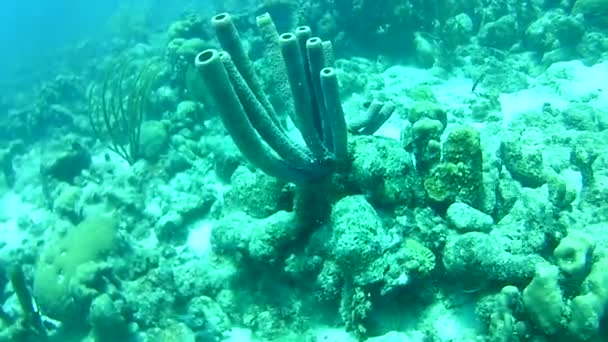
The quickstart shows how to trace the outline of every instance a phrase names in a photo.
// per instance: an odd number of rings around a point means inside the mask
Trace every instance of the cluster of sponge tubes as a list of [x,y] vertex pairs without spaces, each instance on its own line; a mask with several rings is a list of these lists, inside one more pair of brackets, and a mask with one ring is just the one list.
[[[208,93],[218,109],[224,125],[239,149],[248,160],[264,172],[279,179],[297,184],[308,184],[324,178],[347,164],[347,127],[341,103],[336,72],[332,66],[334,59],[331,43],[312,36],[310,27],[305,26],[298,27],[294,33],[286,33],[279,35],[273,22],[268,14],[259,15],[257,22],[266,44],[268,56],[280,71],[276,74],[279,94],[291,93],[292,105],[286,106],[287,112],[300,133],[305,144],[301,144],[290,137],[279,116],[264,92],[262,85],[242,44],[230,14],[224,13],[215,16],[212,20],[222,51],[211,49],[202,52],[196,56],[195,65]],[[381,105],[374,103],[364,118],[350,130],[354,133],[375,131],[390,115],[394,109],[393,104]]]

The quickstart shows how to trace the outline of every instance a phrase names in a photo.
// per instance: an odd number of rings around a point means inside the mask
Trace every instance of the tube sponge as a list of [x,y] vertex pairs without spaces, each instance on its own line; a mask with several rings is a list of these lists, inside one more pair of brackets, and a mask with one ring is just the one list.
[[327,111],[327,125],[332,128],[333,147],[336,161],[343,164],[348,157],[347,144],[347,131],[346,124],[340,98],[338,83],[335,68],[327,67],[321,70],[320,75],[320,81],[324,96],[324,100]]
[[[276,115],[276,110],[269,103],[238,36],[233,20],[226,12],[213,17],[212,22],[224,52],[205,50],[195,58],[195,65],[210,94],[218,108],[225,126],[238,147],[248,160],[268,174],[286,181],[302,184],[314,182],[325,178],[347,164],[347,134],[334,71],[330,68],[324,68],[329,44],[325,44],[318,38],[310,36],[310,28],[299,27],[295,33],[286,33],[278,36],[269,15],[265,14],[258,17],[257,22],[269,46],[275,62],[278,57],[277,43],[284,63],[285,73],[281,72],[281,78],[286,75],[293,99],[293,109],[292,118],[304,141],[305,146],[290,138]],[[286,87],[283,79],[281,87]]]
[[309,87],[305,55],[302,55],[302,49],[296,35],[291,33],[285,33],[280,36],[279,41],[286,68],[294,103],[297,119],[295,123],[300,131],[304,140],[314,155],[318,158],[323,158],[326,154],[326,150],[315,126],[315,107],[311,99],[314,94],[314,90]]
[[[244,107],[252,107],[259,104],[251,93],[242,92],[240,98],[237,90],[243,90],[247,89],[237,77],[239,73],[233,73],[237,87],[233,87],[227,71],[226,64],[230,68],[230,55],[214,50],[205,50],[196,57],[195,63],[200,72],[205,74],[204,79],[209,86],[210,94],[219,108],[223,123],[242,153],[255,165],[268,174],[282,179],[303,178],[299,169],[306,162],[302,161],[292,164],[288,164],[273,153],[270,147],[258,138],[258,134],[248,116]],[[270,127],[270,123],[262,121],[269,121],[270,117],[257,116],[256,125]],[[294,152],[292,156],[303,159],[307,156]],[[252,113],[263,113],[262,109],[251,110]],[[293,148],[287,142],[281,146],[287,148]],[[282,136],[280,132],[276,132],[277,139]]]

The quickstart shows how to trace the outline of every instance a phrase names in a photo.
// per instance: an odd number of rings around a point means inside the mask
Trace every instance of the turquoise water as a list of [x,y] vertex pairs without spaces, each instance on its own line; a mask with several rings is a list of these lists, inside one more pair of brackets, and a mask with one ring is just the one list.
[[608,2],[601,0],[545,1],[307,1],[303,0],[215,1],[173,1],[42,2],[30,0],[3,4],[0,10],[0,87],[0,341],[182,341],[186,342],[239,341],[423,341],[608,341],[608,21]]

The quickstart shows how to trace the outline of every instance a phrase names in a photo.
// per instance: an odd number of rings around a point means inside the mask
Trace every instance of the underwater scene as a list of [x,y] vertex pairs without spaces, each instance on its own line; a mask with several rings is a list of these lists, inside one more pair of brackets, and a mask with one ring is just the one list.
[[8,0],[0,4],[0,276],[0,342],[608,342],[608,0],[133,0],[83,1]]

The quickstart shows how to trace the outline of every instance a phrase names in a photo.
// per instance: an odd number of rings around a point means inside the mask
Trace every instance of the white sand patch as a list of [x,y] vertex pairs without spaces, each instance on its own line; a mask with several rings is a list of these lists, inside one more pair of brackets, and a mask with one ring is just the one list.
[[573,189],[576,191],[577,197],[575,201],[577,203],[581,200],[581,196],[583,188],[583,183],[582,174],[578,171],[573,170],[570,168],[565,170],[560,173],[562,178],[566,184],[568,189]]
[[438,80],[433,77],[428,71],[411,67],[397,65],[389,68],[384,71],[381,76],[383,77],[385,85],[382,91],[390,95],[399,95],[403,96],[403,91],[423,83],[437,83]]
[[440,103],[449,104],[463,104],[472,96],[471,91],[473,83],[471,79],[461,76],[455,76],[446,80],[435,76],[433,70],[420,69],[404,66],[393,66],[384,71],[383,76],[385,83],[385,87],[382,91],[389,95],[401,100],[405,96],[404,91],[418,86],[425,85],[432,89],[435,96]]
[[498,97],[501,104],[503,117],[503,123],[505,127],[520,114],[530,112],[536,112],[540,113],[544,104],[546,103],[550,104],[553,108],[563,109],[568,105],[568,101],[563,100],[554,90],[547,86],[534,86],[536,87],[508,94],[502,94]]
[[396,140],[400,140],[401,130],[399,123],[391,120],[388,120],[382,127],[376,131],[374,135],[380,136],[393,139]]
[[30,204],[23,202],[20,196],[10,191],[0,198],[0,246],[4,246],[0,251],[0,255],[4,254],[17,248],[23,247],[24,240],[28,237],[27,233],[19,228],[19,219],[28,219],[35,223],[43,221],[49,213],[46,210],[38,208]]
[[[358,340],[341,328],[336,328],[321,326],[312,331],[312,337],[310,332],[305,334],[308,338],[306,340],[322,341],[325,342],[355,342]],[[265,340],[254,337],[250,329],[242,328],[232,328],[227,334],[225,342],[264,342]],[[290,341],[294,341],[294,337],[292,334],[285,338]],[[406,341],[404,340],[392,340],[395,341]],[[305,340],[303,336],[301,340]],[[367,341],[372,341],[371,339]]]
[[367,339],[366,342],[425,342],[425,335],[421,332],[418,331],[413,333],[408,333],[392,331],[383,335]]
[[461,109],[468,109],[469,106],[468,101],[476,96],[472,92],[473,80],[462,76],[457,76],[444,81],[440,84],[432,86],[431,87],[440,104],[448,105],[446,107],[453,111]]
[[247,329],[239,328],[233,328],[228,332],[227,337],[225,340],[227,342],[249,342],[254,341],[251,330]]
[[13,193],[8,193],[0,199],[1,214],[0,221],[0,238],[2,244],[6,244],[5,248],[12,249],[16,248],[20,246],[25,234],[19,230],[17,222],[20,213],[26,212],[26,209],[19,196]]
[[96,153],[92,153],[91,158],[92,163],[100,165],[107,164],[111,165],[118,173],[132,173],[131,167],[127,161],[115,152],[109,148],[105,147],[94,152]]
[[464,303],[456,307],[446,307],[442,301],[437,300],[434,304],[425,310],[425,316],[423,320],[426,326],[432,326],[435,336],[437,341],[449,341],[453,342],[460,341],[471,341],[474,336],[478,336],[481,330],[481,326],[474,313],[474,308],[469,304]]
[[574,61],[554,63],[544,74],[549,74],[559,79],[556,85],[556,92],[564,101],[596,100],[598,105],[608,106],[608,84],[606,81],[608,78],[608,61],[596,64],[592,66],[586,66],[579,60]]
[[333,342],[356,342],[357,340],[347,332],[343,329],[327,327],[320,327],[315,330],[314,334],[316,341]]
[[504,123],[508,124],[517,114],[528,112],[540,112],[543,104],[547,103],[559,110],[564,110],[571,102],[586,102],[603,107],[608,106],[608,82],[604,81],[608,78],[608,62],[600,63],[590,67],[584,65],[581,61],[558,62],[551,66],[542,74],[532,81],[532,86],[528,89],[513,93],[500,95],[500,100],[504,117]]
[[152,230],[151,229],[151,233],[145,238],[139,241],[137,241],[137,243],[139,247],[144,249],[151,250],[157,248],[159,243],[158,239],[154,231]]
[[467,323],[462,321],[462,317],[457,316],[454,312],[445,313],[439,314],[433,326],[437,336],[440,341],[466,341],[467,339],[466,331],[470,329],[466,328]]
[[211,232],[213,225],[211,221],[202,219],[204,220],[198,220],[191,224],[191,227],[187,243],[188,247],[198,255],[200,256],[210,249],[210,238]]
[[[600,106],[608,106],[608,75],[608,61],[589,67],[578,61],[568,61],[554,64],[538,77],[531,80],[531,88],[512,93],[504,93],[499,96],[505,125],[509,124],[519,114],[530,112],[540,112],[544,104],[548,103],[554,108],[562,110],[572,102],[587,102]],[[405,96],[406,90],[421,85],[429,85],[440,104],[451,110],[468,109],[468,102],[472,96],[471,91],[473,80],[460,75],[445,80],[434,76],[433,71],[404,66],[393,66],[385,71],[382,75],[385,81],[385,86],[383,90],[388,96],[399,100],[402,105],[409,106],[412,100]],[[398,137],[392,129],[384,127],[378,135]]]

